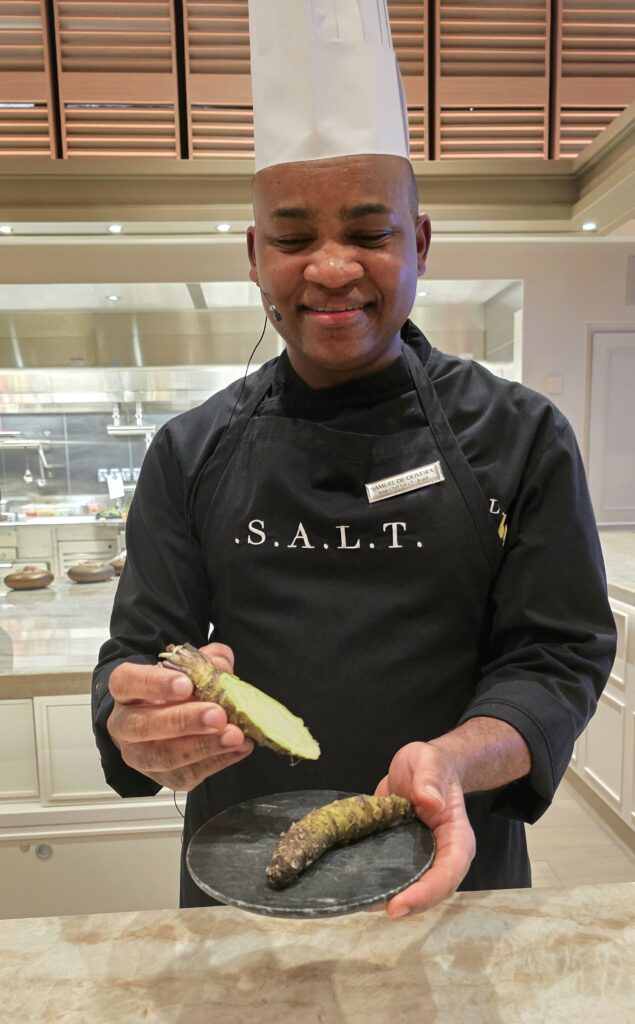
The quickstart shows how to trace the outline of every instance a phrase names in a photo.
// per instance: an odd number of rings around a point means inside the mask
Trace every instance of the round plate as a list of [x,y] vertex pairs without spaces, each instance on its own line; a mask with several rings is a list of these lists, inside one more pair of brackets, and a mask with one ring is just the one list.
[[312,809],[355,794],[336,791],[311,790],[276,794],[247,801],[227,809],[202,826],[190,841],[186,856],[189,872],[196,884],[213,899],[251,912],[271,916],[302,918],[338,916],[381,904],[417,880],[431,865],[434,854],[434,841],[431,831],[418,819],[401,823],[381,832],[330,850],[285,889],[275,890],[268,885],[265,871],[282,832]]

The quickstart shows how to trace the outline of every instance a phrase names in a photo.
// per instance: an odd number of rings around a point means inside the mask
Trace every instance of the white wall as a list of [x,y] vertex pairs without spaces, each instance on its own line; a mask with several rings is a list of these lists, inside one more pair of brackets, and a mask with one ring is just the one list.
[[410,318],[425,334],[435,347],[449,354],[483,359],[484,355],[484,339],[485,335],[484,306],[472,303],[452,305],[416,305]]
[[588,238],[570,242],[528,241],[516,242],[494,241],[434,240],[434,235],[428,263],[428,277],[439,279],[518,279],[523,281],[524,322],[523,326],[522,379],[529,386],[546,393],[546,379],[551,376],[562,376],[562,393],[551,396],[571,422],[585,457],[588,449],[588,399],[590,384],[590,336],[593,329],[626,330],[635,327],[635,306],[626,304],[627,257],[635,253],[635,244],[611,242]]

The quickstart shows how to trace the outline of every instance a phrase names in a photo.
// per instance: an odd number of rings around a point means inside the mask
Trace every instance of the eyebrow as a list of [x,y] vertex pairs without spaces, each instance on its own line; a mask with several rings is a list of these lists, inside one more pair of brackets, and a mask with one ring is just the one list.
[[349,207],[342,207],[340,213],[343,219],[352,219],[359,218],[371,215],[385,215],[392,212],[390,208],[380,203],[367,203]]
[[[393,211],[382,203],[366,203],[349,207],[345,206],[340,209],[340,215],[343,220],[348,220],[360,218],[371,215],[384,215],[389,214]],[[285,219],[308,220],[312,219],[315,215],[315,211],[310,208],[304,207],[279,207],[273,211],[273,217],[277,219]]]

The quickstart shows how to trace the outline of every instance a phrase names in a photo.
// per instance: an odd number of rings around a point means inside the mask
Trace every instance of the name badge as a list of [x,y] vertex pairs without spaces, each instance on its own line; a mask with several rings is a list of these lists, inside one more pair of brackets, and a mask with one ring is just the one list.
[[369,503],[373,503],[379,501],[441,482],[445,479],[439,461],[434,463],[408,470],[402,473],[373,482],[365,485]]

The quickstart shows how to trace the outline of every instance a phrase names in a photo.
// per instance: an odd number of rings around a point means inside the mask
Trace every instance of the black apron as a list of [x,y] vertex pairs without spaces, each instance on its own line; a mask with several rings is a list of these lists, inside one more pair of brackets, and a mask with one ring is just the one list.
[[[450,427],[426,371],[410,346],[402,347],[427,425],[388,437],[346,432],[302,419],[256,413],[272,385],[273,366],[229,426],[199,478],[191,506],[192,526],[202,550],[212,596],[210,615],[215,637],[235,650],[235,672],[279,700],[303,719],[322,747],[320,760],[290,766],[288,760],[260,747],[244,761],[208,779],[188,797],[185,843],[202,823],[228,806],[266,793],[317,788],[373,792],[397,750],[411,741],[432,739],[454,728],[472,698],[486,656],[490,617],[488,594],[502,555],[502,545],[486,499]],[[487,827],[486,852],[494,847],[508,861],[510,844],[519,847],[518,870],[510,884],[529,884],[523,824],[487,815],[487,796],[467,798],[478,842]],[[439,462],[443,480],[370,504],[364,485]],[[482,858],[484,871],[478,871],[478,856],[463,887],[496,888],[496,857]],[[212,903],[182,870],[182,905]]]

